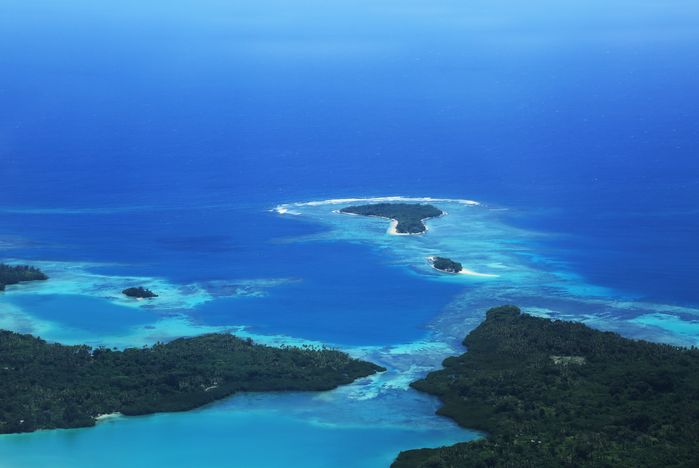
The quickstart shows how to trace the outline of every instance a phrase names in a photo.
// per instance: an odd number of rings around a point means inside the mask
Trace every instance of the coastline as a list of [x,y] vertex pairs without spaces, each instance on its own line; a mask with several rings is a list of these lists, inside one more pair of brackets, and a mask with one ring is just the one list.
[[452,272],[446,271],[439,269],[434,266],[434,262],[435,256],[430,256],[425,258],[433,269],[439,272],[454,275],[465,275],[479,277],[484,277],[493,278],[500,276],[496,274],[482,273],[478,272],[462,267],[461,271],[457,272]]
[[405,202],[428,203],[437,203],[441,202],[450,203],[457,203],[472,206],[478,206],[482,203],[473,200],[465,199],[438,198],[428,197],[415,197],[393,196],[383,196],[385,197],[343,198],[320,200],[305,202],[296,202],[288,204],[281,204],[274,209],[283,208],[288,208],[290,206],[316,206],[329,205],[348,204],[360,202],[378,203],[385,202]]
[[[470,288],[469,295],[458,296],[445,311],[439,313],[429,324],[429,334],[424,343],[419,341],[394,346],[386,350],[382,348],[359,347],[355,350],[355,354],[370,353],[377,355],[385,353],[382,357],[398,369],[407,369],[411,373],[399,377],[397,371],[392,375],[379,378],[371,386],[348,388],[338,392],[348,396],[348,400],[367,401],[385,392],[408,388],[408,383],[439,366],[442,360],[448,356],[457,354],[460,349],[461,341],[471,328],[477,326],[484,310],[496,299],[502,303],[521,302],[510,298],[521,290],[515,288],[500,290],[501,286],[508,286],[507,282],[496,282],[485,279],[455,280],[444,277],[440,279],[433,275],[435,281],[451,282],[476,287]],[[466,252],[471,248],[477,253],[481,245],[467,245],[460,251],[460,245],[441,244],[442,236],[451,235],[451,231],[447,229],[436,230],[427,238],[404,241],[388,238],[383,234],[383,230],[370,223],[355,223],[361,225],[358,231],[373,239],[383,238],[383,245],[405,246],[413,244],[423,246],[429,239],[431,247],[434,238],[434,252],[444,251],[449,253]],[[527,301],[526,298],[532,297],[533,293],[527,290],[522,293],[527,297],[521,301],[545,306],[552,310],[561,308],[559,303],[545,297],[543,305],[537,291],[535,300]],[[455,221],[459,220],[462,212],[472,212],[467,208],[451,208],[451,213]],[[411,264],[419,266],[424,254],[410,256]],[[343,224],[342,218],[331,216],[325,219],[333,219],[331,226]],[[484,275],[471,270],[453,274],[466,274],[472,276]],[[334,206],[316,210],[326,216]],[[506,274],[508,282],[517,276]],[[494,237],[489,231],[484,238],[490,239]],[[349,229],[350,235],[357,235],[354,229]],[[475,288],[489,288],[478,293]],[[581,306],[569,304],[570,310]],[[105,427],[115,426],[114,422],[105,425]],[[423,273],[430,273],[422,267]],[[118,423],[126,425],[126,420]],[[413,263],[413,259],[419,260]]]
[[429,229],[427,225],[425,224],[425,220],[431,218],[427,218],[420,220],[426,228],[422,231],[417,233],[401,233],[397,231],[397,227],[399,223],[399,221],[395,219],[391,218],[385,218],[377,216],[372,217],[377,217],[385,219],[391,219],[390,225],[386,232],[390,235],[399,236],[418,236],[423,235],[427,233]]
[[122,417],[123,415],[122,413],[118,412],[111,412],[113,413],[101,414],[100,414],[94,417],[95,422],[97,423],[108,420]]
[[[440,210],[443,212],[439,216],[424,218],[420,220],[425,228],[423,231],[414,233],[403,233],[397,232],[397,228],[399,221],[395,219],[382,216],[372,215],[359,215],[355,213],[343,212],[339,210],[334,210],[331,212],[338,214],[345,215],[358,216],[366,218],[377,218],[379,219],[390,220],[390,225],[386,232],[387,234],[397,236],[419,236],[424,235],[429,231],[429,227],[426,222],[427,220],[440,218],[445,216],[449,213],[444,210]],[[276,207],[275,211],[281,215],[289,211],[285,208]]]
[[484,206],[479,202],[474,200],[466,199],[436,198],[428,197],[383,196],[385,197],[346,198],[344,198],[299,202],[281,203],[268,211],[282,215],[286,214],[295,215],[303,214],[292,209],[294,207],[317,207],[327,205],[337,205],[359,203],[381,203],[400,202],[423,203],[455,203],[466,206]]
[[464,268],[462,268],[462,269],[458,274],[480,277],[487,277],[492,278],[499,277],[499,275],[495,274],[483,273],[475,272],[475,271]]

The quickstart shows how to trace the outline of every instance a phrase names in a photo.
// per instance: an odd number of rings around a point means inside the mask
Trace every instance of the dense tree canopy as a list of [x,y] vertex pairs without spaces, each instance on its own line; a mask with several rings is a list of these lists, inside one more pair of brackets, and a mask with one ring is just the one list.
[[117,351],[103,348],[93,349],[86,346],[69,346],[48,343],[38,338],[0,330],[0,433],[26,432],[39,429],[93,426],[97,415],[118,412],[129,415],[188,410],[241,391],[328,390],[382,370],[379,366],[352,358],[343,352],[327,349],[288,347],[278,348],[261,345],[226,334],[211,334],[193,338],[184,338],[146,348]]
[[657,466],[699,467],[699,350],[626,339],[616,334],[597,331],[578,323],[547,320],[522,314],[516,307],[507,306],[490,310],[485,321],[465,338],[468,353],[444,361],[444,368],[413,384],[416,389],[439,396],[443,404],[438,413],[451,417],[464,427],[485,431],[489,435],[485,439],[444,448],[415,450],[401,453],[394,464],[395,468],[420,467],[639,467]]
[[8,265],[0,262],[0,291],[4,291],[6,285],[12,285],[22,282],[38,280],[45,280],[49,277],[43,273],[40,269],[34,267],[22,265]]
[[339,212],[367,216],[375,216],[397,220],[396,232],[407,234],[418,234],[426,231],[426,227],[423,222],[423,220],[440,216],[444,213],[439,209],[431,205],[427,204],[393,203],[381,203],[357,206],[352,206],[341,209]]
[[463,267],[461,263],[452,260],[447,258],[441,257],[431,257],[431,262],[433,267],[441,271],[452,273],[458,273],[462,271]]
[[137,298],[153,298],[158,296],[154,292],[141,286],[137,287],[131,287],[126,289],[121,292],[128,297]]

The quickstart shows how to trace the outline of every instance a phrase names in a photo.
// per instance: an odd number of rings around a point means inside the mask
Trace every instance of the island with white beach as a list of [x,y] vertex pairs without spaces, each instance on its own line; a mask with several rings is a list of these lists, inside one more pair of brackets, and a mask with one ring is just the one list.
[[436,270],[444,273],[453,274],[459,274],[478,277],[489,278],[496,278],[500,275],[487,273],[482,273],[466,268],[459,262],[457,262],[445,257],[431,256],[427,258],[428,263]]
[[[0,393],[3,397],[0,406],[0,434],[32,432],[41,429],[73,428],[94,426],[98,422],[118,417],[190,410],[240,392],[325,391],[386,370],[375,364],[354,358],[344,352],[321,346],[267,346],[226,333],[211,333],[138,348],[123,349],[51,343],[36,336],[0,329]],[[30,266],[10,266],[0,263],[0,279],[8,284],[49,278],[40,269]],[[157,297],[151,290],[139,287],[123,291],[127,296],[139,298]]]
[[30,432],[40,429],[71,428],[95,426],[96,422],[115,417],[190,410],[239,392],[326,391],[385,370],[378,365],[353,358],[343,352],[323,347],[268,346],[223,333],[203,335],[191,338],[180,338],[165,344],[159,343],[149,347],[118,350],[104,347],[94,348],[83,345],[65,345],[47,342],[35,336],[0,330],[0,392],[3,396],[3,403],[0,407],[0,434]]
[[434,206],[429,204],[397,203],[378,203],[372,204],[345,207],[339,210],[340,213],[374,217],[386,218],[391,220],[391,226],[388,232],[394,235],[411,235],[424,234],[428,229],[424,222],[428,219],[444,216],[445,212]]
[[138,299],[149,299],[154,298],[159,296],[149,289],[140,286],[138,287],[130,287],[121,291],[125,296]]
[[431,256],[426,258],[431,266],[435,269],[441,272],[449,273],[454,274],[458,274],[463,271],[463,267],[461,263],[452,260],[448,258],[436,256]]
[[0,263],[0,291],[4,291],[6,286],[32,281],[40,281],[47,280],[48,276],[38,268],[25,265],[9,265],[4,263]]

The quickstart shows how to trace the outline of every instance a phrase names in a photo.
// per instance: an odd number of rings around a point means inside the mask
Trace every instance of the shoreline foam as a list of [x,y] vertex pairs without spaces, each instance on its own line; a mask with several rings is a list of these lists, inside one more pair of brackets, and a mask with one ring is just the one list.
[[347,198],[342,198],[303,202],[282,203],[270,210],[279,214],[288,214],[299,215],[300,213],[292,210],[291,207],[300,207],[307,206],[314,207],[326,205],[333,205],[348,204],[360,202],[376,203],[387,202],[403,202],[426,203],[456,203],[468,206],[481,206],[481,203],[473,200],[465,199],[436,198],[430,197],[415,197],[393,196],[385,196],[383,197]]
[[97,422],[101,422],[106,420],[118,418],[124,416],[119,412],[112,412],[114,413],[100,414],[94,417],[96,423]]

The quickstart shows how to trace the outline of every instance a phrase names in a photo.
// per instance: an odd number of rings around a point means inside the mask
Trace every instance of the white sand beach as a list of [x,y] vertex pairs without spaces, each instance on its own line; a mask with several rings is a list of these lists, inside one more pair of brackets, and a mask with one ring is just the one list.
[[439,269],[434,266],[434,262],[436,257],[430,256],[425,258],[432,268],[439,272],[453,274],[460,274],[478,277],[500,277],[497,274],[481,273],[465,268],[462,265],[462,270],[457,273],[453,273],[445,271]]
[[[425,223],[425,230],[421,232],[417,233],[402,233],[397,231],[398,221],[394,219],[391,219],[390,227],[388,228],[387,233],[391,235],[400,236],[418,236],[426,234],[429,229]],[[424,225],[424,219],[423,222]],[[386,219],[388,218],[383,218]]]
[[461,274],[479,277],[499,277],[499,275],[495,274],[481,273],[470,270],[462,267],[462,270],[457,274]]
[[120,417],[122,416],[122,414],[118,412],[112,412],[114,413],[103,414],[97,415],[95,418],[95,422],[99,422]]

